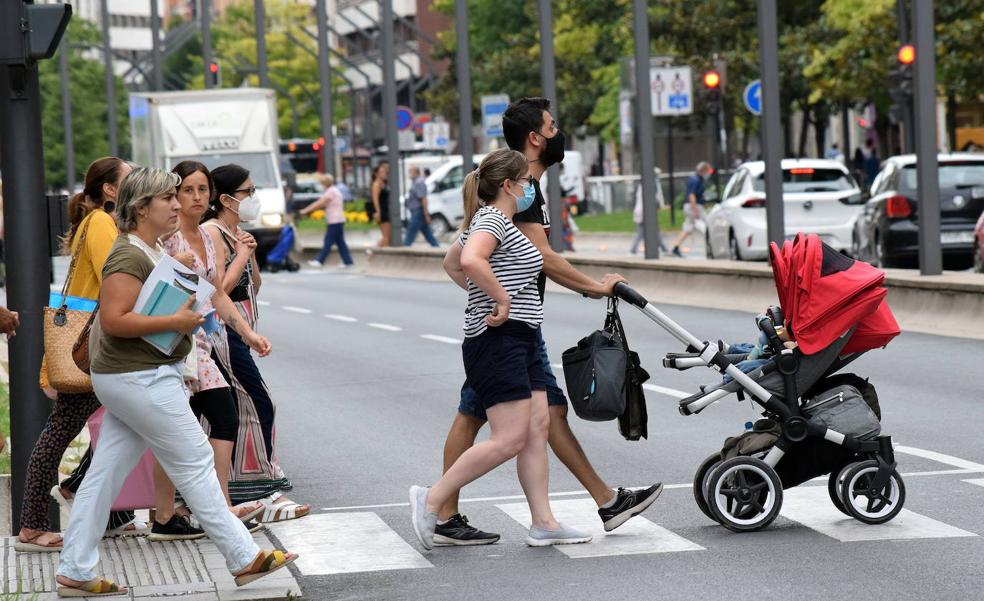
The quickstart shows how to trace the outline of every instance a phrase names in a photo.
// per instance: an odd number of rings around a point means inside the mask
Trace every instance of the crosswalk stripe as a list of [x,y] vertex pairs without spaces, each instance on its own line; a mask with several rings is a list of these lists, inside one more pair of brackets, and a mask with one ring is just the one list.
[[843,514],[832,505],[826,487],[809,486],[784,490],[784,500],[780,515],[842,542],[963,537],[973,537],[977,535],[911,511],[904,509],[891,521],[880,525],[867,525]]
[[976,471],[984,471],[984,465],[949,455],[933,451],[900,445],[897,445],[894,450],[898,453],[902,453],[920,457],[955,467],[955,468]]
[[984,487],[984,478],[979,478],[981,479],[968,479],[962,480],[965,482],[979,486]]
[[[594,537],[591,543],[571,545],[560,545],[555,548],[571,558],[584,558],[704,550],[704,548],[640,516],[635,517],[611,533],[605,533],[594,503],[590,498],[577,500],[551,501],[551,506],[558,521],[567,526],[591,533]],[[531,521],[529,509],[526,503],[496,505],[497,507],[527,529]]]
[[288,550],[301,554],[295,564],[304,576],[392,570],[430,568],[434,566],[384,522],[376,513],[368,512],[359,513],[313,514],[301,520],[294,520],[270,525],[270,529]]

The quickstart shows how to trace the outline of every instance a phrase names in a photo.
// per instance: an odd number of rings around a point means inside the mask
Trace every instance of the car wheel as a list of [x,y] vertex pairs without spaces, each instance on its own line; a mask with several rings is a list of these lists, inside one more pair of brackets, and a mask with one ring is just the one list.
[[875,246],[872,259],[872,264],[877,267],[884,269],[892,266],[892,262],[887,253],[887,250],[883,238],[879,232],[875,232],[874,241]]
[[736,261],[740,261],[744,259],[742,259],[739,244],[737,240],[734,235],[734,232],[729,232],[729,259]]
[[440,237],[445,235],[450,232],[452,228],[446,218],[442,215],[433,215],[430,224],[431,230],[436,237]]
[[862,253],[860,244],[857,233],[856,232],[852,234],[851,255],[853,259],[858,260],[862,260]]

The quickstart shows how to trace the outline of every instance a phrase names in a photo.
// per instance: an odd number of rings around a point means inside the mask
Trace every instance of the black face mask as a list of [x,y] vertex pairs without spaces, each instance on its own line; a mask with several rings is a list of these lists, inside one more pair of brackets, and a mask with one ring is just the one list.
[[561,163],[564,159],[565,153],[565,136],[563,132],[558,130],[554,137],[550,138],[546,138],[546,147],[540,156],[540,160],[545,167],[549,167],[555,164]]

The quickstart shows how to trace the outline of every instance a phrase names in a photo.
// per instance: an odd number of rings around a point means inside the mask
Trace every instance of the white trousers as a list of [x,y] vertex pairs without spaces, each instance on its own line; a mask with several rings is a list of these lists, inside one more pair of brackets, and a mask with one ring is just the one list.
[[107,410],[91,465],[75,498],[57,574],[74,580],[87,581],[96,577],[95,569],[99,560],[98,545],[104,533],[112,502],[118,495],[128,475],[149,447],[224,557],[231,572],[242,571],[253,561],[259,550],[245,526],[229,510],[215,473],[213,452],[199,423],[193,416],[183,384],[182,363],[150,370],[120,374],[92,374],[94,392]]

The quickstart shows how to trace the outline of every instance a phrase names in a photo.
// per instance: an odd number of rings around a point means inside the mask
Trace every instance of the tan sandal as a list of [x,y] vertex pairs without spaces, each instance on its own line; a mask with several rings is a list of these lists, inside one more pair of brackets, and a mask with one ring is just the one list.
[[248,568],[234,577],[235,582],[237,586],[243,586],[272,573],[288,565],[297,559],[299,555],[279,550],[275,550],[271,551],[261,550]]
[[[13,546],[17,552],[60,552],[63,548],[63,539],[60,534],[49,532],[41,532],[25,541],[18,537]],[[52,538],[46,542],[41,542],[42,538],[49,534]]]
[[[272,523],[286,521],[303,517],[309,514],[311,509],[309,505],[302,505],[295,502],[291,501],[278,492],[271,496],[260,501],[264,507],[263,515],[258,520],[264,523]],[[282,498],[283,502],[276,502]]]
[[100,578],[96,578],[77,586],[59,584],[57,591],[58,596],[63,597],[83,598],[92,597],[115,596],[125,595],[129,592],[128,589],[117,584],[111,580]]

